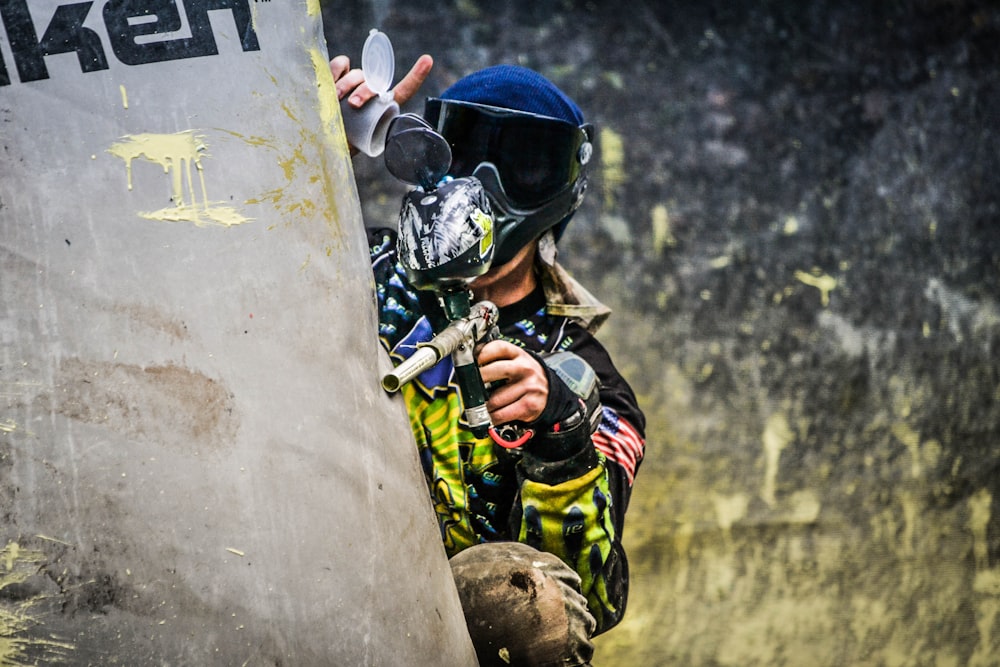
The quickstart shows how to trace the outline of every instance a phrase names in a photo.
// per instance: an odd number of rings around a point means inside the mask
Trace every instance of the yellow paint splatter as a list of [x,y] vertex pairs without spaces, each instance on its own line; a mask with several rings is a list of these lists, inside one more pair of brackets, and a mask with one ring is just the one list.
[[0,422],[0,432],[9,433],[14,432],[17,428],[17,424],[11,419],[7,419]]
[[869,597],[861,593],[855,593],[850,603],[854,613],[850,617],[850,626],[853,638],[858,644],[863,643],[870,635],[877,636],[891,626],[891,616],[888,612],[888,607],[885,601],[877,598]]
[[979,595],[976,601],[976,614],[979,639],[976,649],[967,664],[973,667],[984,667],[995,664],[995,643],[994,634],[997,620],[1000,615],[1000,570],[990,567],[989,557],[988,529],[992,512],[992,494],[985,488],[975,493],[968,501],[968,513],[967,526],[972,534],[973,542],[973,553],[976,570],[973,589]]
[[744,493],[737,493],[730,495],[713,494],[712,499],[715,511],[716,520],[720,528],[727,534],[731,531],[732,526],[738,521],[745,518],[749,504],[749,499]]
[[337,119],[339,112],[339,105],[329,63],[325,55],[317,47],[313,47],[308,51],[313,65],[318,93],[319,111],[321,125],[329,134],[328,138],[334,141],[333,132],[333,125]]
[[[313,47],[308,50],[313,65],[317,88],[318,110],[320,117],[320,137],[323,144],[334,153],[349,154],[340,108],[335,86],[327,57],[319,48]],[[328,181],[322,190],[326,199],[327,220],[338,221],[340,217],[338,213],[338,202],[335,195],[338,187],[344,187],[344,183],[336,184]],[[333,170],[325,161],[326,152],[321,152],[321,173],[326,180]]]
[[286,180],[291,181],[293,178],[297,167],[302,167],[308,164],[307,159],[301,147],[292,151],[290,155],[278,162],[284,174]]
[[[232,207],[209,202],[201,159],[206,153],[207,147],[200,135],[189,130],[172,134],[142,134],[127,136],[109,148],[108,152],[122,159],[126,165],[128,190],[133,190],[132,163],[139,159],[159,165],[171,179],[171,196],[174,206],[157,211],[140,213],[140,216],[148,219],[169,222],[191,222],[199,226],[211,225],[231,227],[250,221]],[[193,176],[194,172],[198,173],[201,196],[200,204],[196,195]]]
[[933,468],[939,463],[942,450],[940,442],[934,439],[922,441],[919,433],[915,431],[905,422],[896,422],[891,428],[893,435],[903,444],[907,447],[911,457],[911,473],[914,478],[918,478],[922,476],[925,466]]
[[786,416],[780,413],[775,413],[768,418],[762,438],[765,457],[765,476],[761,494],[762,498],[772,508],[776,502],[776,483],[781,453],[791,442],[794,435],[788,423]]
[[821,508],[821,503],[816,494],[808,490],[802,490],[793,493],[789,500],[790,509],[789,520],[796,523],[807,524],[811,524],[815,523],[819,516]]
[[1000,618],[1000,572],[996,568],[977,572],[974,583],[974,591],[979,594],[976,603],[976,623],[979,633],[979,639],[974,652],[967,662],[968,667],[993,667],[996,663],[996,646],[995,631],[997,619]]
[[127,110],[129,107],[128,102],[128,98],[126,89],[124,85],[119,85],[122,102],[123,108]]
[[920,513],[920,505],[913,493],[907,490],[902,490],[897,494],[897,499],[902,510],[902,528],[899,532],[900,553],[906,558],[911,558],[915,552],[915,536],[918,531],[918,524]]
[[624,142],[620,134],[605,126],[600,133],[602,164],[602,175],[604,202],[604,210],[610,210],[615,207],[617,191],[625,181],[626,174],[625,165]]
[[670,219],[668,210],[666,206],[662,204],[656,204],[651,211],[651,222],[653,238],[652,247],[654,252],[657,256],[661,255],[664,249],[668,247],[673,247],[677,245],[677,241],[672,232]]
[[[51,664],[65,661],[66,654],[75,647],[71,643],[54,638],[37,638],[37,631],[30,632],[42,624],[33,608],[43,597],[36,596],[14,602],[0,594],[0,665],[4,667],[23,667],[40,664]],[[17,542],[9,542],[0,552],[0,593],[7,587],[23,583],[36,574],[46,560],[43,552],[23,549]]]
[[181,205],[150,212],[139,213],[143,218],[164,222],[191,222],[198,226],[203,226],[207,225],[229,227],[239,225],[249,221],[233,208],[228,206],[204,206],[194,204],[190,205]]
[[973,584],[973,589],[975,592],[994,597],[1000,597],[1000,570],[994,568],[977,572]]
[[798,219],[794,216],[790,214],[785,220],[783,228],[783,234],[787,236],[796,234],[799,230],[799,223]]
[[686,588],[690,571],[691,558],[690,555],[691,547],[695,532],[695,527],[693,523],[689,522],[685,522],[680,524],[674,532],[673,537],[674,550],[676,551],[678,567],[675,582],[675,592],[679,594]]
[[907,447],[911,457],[911,473],[914,478],[920,478],[922,470],[920,451],[920,438],[918,433],[905,423],[899,422],[892,426],[892,432],[895,437]]
[[992,494],[985,488],[979,491],[968,500],[969,510],[969,517],[967,523],[969,529],[972,533],[973,539],[973,552],[977,570],[984,570],[989,566],[988,555],[987,529],[991,516]]
[[[244,203],[250,206],[268,204],[279,210],[281,220],[287,222],[297,219],[315,219],[319,213],[332,224],[338,221],[336,193],[346,187],[354,187],[353,181],[341,184],[325,183],[325,187],[296,188],[291,186],[296,182],[306,181],[310,184],[319,184],[339,172],[337,168],[326,164],[324,147],[348,155],[348,147],[343,132],[335,86],[326,56],[314,46],[307,51],[315,73],[316,109],[319,121],[303,121],[307,115],[303,109],[294,108],[288,101],[282,101],[279,106],[284,115],[300,128],[298,143],[291,143],[278,138],[242,134],[228,130],[221,130],[254,148],[263,148],[276,153],[275,161],[287,185],[270,189],[247,199]],[[301,197],[302,192],[321,192],[325,198],[326,210],[321,212],[323,202]],[[272,76],[271,81],[277,86],[279,80]],[[277,229],[277,225],[270,225],[267,230]]]
[[794,275],[796,279],[805,284],[817,288],[821,293],[821,302],[824,307],[829,304],[829,300],[830,292],[837,287],[838,284],[836,279],[826,274],[814,275],[810,273],[802,271],[796,271]]

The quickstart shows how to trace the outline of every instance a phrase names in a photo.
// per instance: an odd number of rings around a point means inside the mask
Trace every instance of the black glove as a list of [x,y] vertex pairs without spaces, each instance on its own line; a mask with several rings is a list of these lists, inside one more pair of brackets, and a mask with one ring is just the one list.
[[599,382],[593,369],[578,355],[564,351],[538,357],[547,373],[549,385],[548,399],[542,413],[536,420],[524,426],[533,434],[522,446],[522,463],[524,472],[529,479],[551,484],[556,484],[575,478],[598,465],[597,451],[592,445],[591,436],[599,425],[602,413],[599,394]]

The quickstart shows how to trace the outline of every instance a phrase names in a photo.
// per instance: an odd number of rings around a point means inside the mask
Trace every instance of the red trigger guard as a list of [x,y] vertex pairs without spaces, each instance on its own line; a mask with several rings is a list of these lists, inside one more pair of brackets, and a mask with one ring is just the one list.
[[512,441],[504,439],[492,425],[488,430],[490,436],[496,444],[507,449],[514,449],[520,447],[533,437],[534,431],[530,429],[526,429],[524,433],[518,438]]

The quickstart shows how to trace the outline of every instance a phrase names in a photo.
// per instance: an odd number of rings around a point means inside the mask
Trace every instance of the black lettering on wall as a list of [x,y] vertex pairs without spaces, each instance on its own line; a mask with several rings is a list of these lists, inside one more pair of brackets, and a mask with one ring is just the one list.
[[[20,80],[24,82],[49,79],[48,71],[44,60],[44,56],[76,52],[82,71],[89,72],[108,69],[108,63],[98,34],[83,25],[93,1],[62,5],[57,8],[41,40],[38,40],[26,0],[3,0],[0,4],[0,16],[2,16]],[[10,81],[4,64],[0,63],[0,85],[9,85]]]
[[39,45],[45,55],[76,52],[83,73],[108,69],[108,63],[98,33],[82,26],[90,9],[92,1],[58,7]]
[[[182,4],[176,0],[107,0],[102,13],[113,53],[123,64],[136,65],[219,54],[208,13],[214,10],[231,10],[244,52],[261,50],[253,23],[250,0],[185,0]],[[45,56],[76,52],[83,73],[108,69],[108,58],[100,35],[84,25],[94,0],[59,5],[55,10],[40,40],[37,35],[28,0],[0,0],[0,14],[21,83],[49,79]],[[11,85],[11,79],[7,64],[0,52],[0,86]],[[191,36],[156,40],[155,36],[176,33],[182,29],[186,17]],[[186,8],[183,17],[180,7]]]
[[[207,13],[212,10],[231,10],[241,38],[241,43],[243,51],[256,51],[260,48],[253,24],[248,0],[185,0],[186,14],[192,37],[137,43],[136,39],[142,36],[177,31],[182,24],[176,0],[109,0],[102,10],[114,53],[121,62],[130,65],[138,65],[169,60],[215,55],[219,52]],[[151,16],[156,20],[139,23],[130,23],[129,19],[146,18]]]

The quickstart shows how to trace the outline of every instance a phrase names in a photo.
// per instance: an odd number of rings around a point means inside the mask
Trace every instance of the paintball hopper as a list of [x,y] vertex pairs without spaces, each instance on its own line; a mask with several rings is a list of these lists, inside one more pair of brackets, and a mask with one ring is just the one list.
[[398,258],[415,289],[445,291],[452,289],[463,289],[474,279],[488,270],[492,262],[494,247],[494,219],[490,202],[482,183],[475,177],[445,178],[451,162],[451,152],[446,140],[432,129],[422,118],[413,114],[403,114],[395,119],[389,130],[384,157],[387,168],[397,179],[417,187],[404,195],[399,217]]
[[391,90],[394,71],[394,53],[389,37],[376,29],[372,29],[363,47],[362,66],[366,82],[376,96],[358,110],[350,106],[346,97],[341,103],[341,109],[345,131],[350,144],[368,156],[375,157],[383,152],[388,131],[393,120],[398,117],[400,109]]

